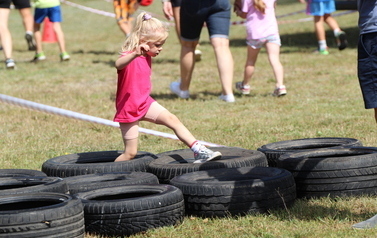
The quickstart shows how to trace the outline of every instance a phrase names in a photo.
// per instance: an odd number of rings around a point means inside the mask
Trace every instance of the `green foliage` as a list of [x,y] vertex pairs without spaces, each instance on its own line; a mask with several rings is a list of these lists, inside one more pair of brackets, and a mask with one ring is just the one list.
[[[340,53],[335,44],[332,31],[326,31],[330,55],[324,56],[311,53],[317,46],[312,21],[309,16],[302,13],[278,19],[282,41],[281,59],[285,72],[285,82],[288,92],[287,96],[280,98],[270,96],[274,88],[273,74],[265,50],[260,53],[252,83],[252,93],[248,96],[237,95],[235,103],[226,103],[218,100],[221,90],[213,50],[209,42],[207,31],[204,27],[199,47],[203,53],[201,62],[197,62],[190,90],[193,97],[188,100],[178,99],[169,91],[169,83],[179,78],[179,56],[180,48],[173,26],[162,53],[153,60],[153,97],[172,112],[177,115],[198,139],[223,145],[255,149],[265,144],[278,141],[314,137],[347,137],[360,139],[366,147],[377,145],[376,126],[372,111],[364,109],[357,77],[356,61],[357,47],[357,13],[346,14],[335,18],[349,36],[349,47]],[[59,50],[57,44],[44,43],[44,50],[47,57],[46,62],[30,63],[35,53],[27,50],[21,19],[16,9],[11,12],[9,23],[13,39],[13,55],[18,67],[16,71],[9,71],[0,66],[0,93],[85,114],[112,120],[114,113],[114,96],[116,88],[117,74],[113,65],[124,38],[113,18],[92,13],[63,4],[62,8],[64,20],[62,24],[66,39],[66,46],[72,60],[63,63],[59,62]],[[299,238],[322,237],[375,237],[375,230],[353,230],[351,225],[373,216],[377,211],[374,197],[344,199],[298,200],[294,206],[286,210],[272,211],[268,214],[252,215],[237,218],[207,219],[188,217],[178,226],[152,230],[133,237],[225,237],[264,237],[295,237]],[[90,151],[123,150],[123,144],[118,129],[62,117],[6,104],[0,102],[0,145],[1,151],[0,168],[23,168],[40,170],[42,164],[45,160],[59,155]],[[235,25],[231,27],[230,41],[235,63],[234,82],[241,81],[246,57],[245,30],[242,25]],[[144,134],[140,135],[139,150],[155,153],[184,148],[183,144],[178,141]],[[305,6],[294,0],[280,0],[277,7],[277,16],[305,9]],[[101,0],[76,0],[75,3],[112,13],[112,3]],[[159,19],[163,19],[160,1],[155,1],[152,6],[139,9],[155,13]],[[173,131],[161,126],[142,122],[141,127],[169,133]],[[232,20],[240,20],[233,15]],[[308,17],[307,21],[297,22]]]

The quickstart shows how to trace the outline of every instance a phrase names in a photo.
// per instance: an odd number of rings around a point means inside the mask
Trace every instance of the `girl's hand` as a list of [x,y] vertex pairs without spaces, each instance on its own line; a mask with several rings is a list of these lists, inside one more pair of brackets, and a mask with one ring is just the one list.
[[143,56],[145,56],[150,49],[150,47],[146,44],[141,44],[136,48],[135,52],[137,56],[145,55]]
[[306,3],[306,0],[299,0],[299,2],[304,3]]

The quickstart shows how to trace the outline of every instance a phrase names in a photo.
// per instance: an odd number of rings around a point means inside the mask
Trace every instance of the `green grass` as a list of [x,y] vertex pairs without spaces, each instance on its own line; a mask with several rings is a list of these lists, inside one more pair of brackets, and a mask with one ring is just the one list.
[[[207,31],[204,27],[201,39],[202,61],[196,64],[190,91],[193,96],[190,100],[177,99],[168,89],[169,83],[179,78],[179,45],[173,28],[162,53],[153,60],[153,97],[179,117],[198,139],[223,145],[255,149],[265,144],[278,141],[314,137],[347,137],[359,139],[365,146],[377,146],[376,127],[372,110],[365,110],[357,78],[357,12],[335,17],[349,37],[349,47],[340,53],[337,49],[331,31],[327,32],[330,55],[324,56],[313,54],[316,44],[312,21],[298,22],[293,20],[308,18],[304,13],[279,18],[282,42],[281,55],[288,95],[282,98],[276,98],[269,96],[275,86],[272,72],[265,50],[260,53],[252,83],[253,90],[250,96],[237,95],[234,105],[217,100],[221,90],[213,50],[209,43]],[[71,62],[59,63],[57,44],[45,43],[44,48],[48,60],[35,64],[29,62],[35,53],[27,51],[21,19],[17,11],[12,11],[9,23],[14,43],[14,56],[19,70],[8,71],[0,64],[0,93],[44,104],[111,120],[114,114],[114,98],[117,76],[113,65],[124,39],[113,18],[92,13],[62,4],[64,21],[62,25],[66,37],[67,49],[71,55]],[[376,197],[299,200],[288,210],[272,211],[268,214],[219,219],[202,219],[188,216],[179,226],[152,230],[134,237],[280,237],[375,237],[375,230],[353,230],[351,225],[373,216],[377,212]],[[0,143],[1,149],[0,168],[13,168],[40,169],[45,160],[61,155],[81,152],[124,149],[118,129],[35,111],[0,102]],[[246,57],[245,30],[240,24],[231,27],[231,49],[235,62],[234,82],[241,80]],[[138,149],[154,153],[185,148],[181,142],[142,133]],[[305,6],[294,0],[282,0],[278,2],[277,15],[303,10]],[[77,0],[73,2],[112,13],[112,4],[103,0]],[[140,8],[162,16],[160,1],[155,1],[151,7]],[[169,133],[173,132],[161,126],[142,122],[141,127]],[[233,16],[233,20],[241,20]]]

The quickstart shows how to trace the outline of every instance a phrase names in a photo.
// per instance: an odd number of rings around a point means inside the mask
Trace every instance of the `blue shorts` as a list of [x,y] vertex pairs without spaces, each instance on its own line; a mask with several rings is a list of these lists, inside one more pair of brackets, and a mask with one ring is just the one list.
[[182,0],[181,8],[180,12],[180,16],[181,38],[186,41],[195,41],[199,40],[201,31],[203,26],[205,22],[208,29],[210,38],[218,37],[223,38],[229,38],[229,34],[231,11],[231,6],[229,0]]
[[259,39],[254,39],[248,40],[246,41],[247,45],[248,45],[254,49],[259,49],[263,47],[266,43],[274,43],[280,46],[281,46],[281,40],[279,34],[274,34],[276,35],[272,35]]
[[34,21],[39,24],[40,24],[44,21],[45,17],[48,17],[51,22],[62,22],[61,11],[60,5],[55,7],[49,8],[35,8],[35,10]]
[[315,2],[308,2],[307,7],[307,13],[308,15],[317,16],[323,16],[326,14],[331,14],[331,13],[336,11],[335,4],[336,3],[332,0],[327,0],[329,1]]
[[364,101],[365,109],[377,108],[377,43],[377,32],[373,33],[364,34],[360,35],[358,45],[358,77]]

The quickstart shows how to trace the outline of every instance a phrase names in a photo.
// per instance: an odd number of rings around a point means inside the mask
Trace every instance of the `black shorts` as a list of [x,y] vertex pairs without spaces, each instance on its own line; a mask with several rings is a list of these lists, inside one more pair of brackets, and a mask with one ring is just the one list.
[[361,89],[363,96],[365,107],[366,109],[377,108],[377,32],[373,33],[363,34],[359,36],[358,51],[358,77]]
[[0,0],[0,8],[3,8],[10,9],[11,3],[12,2],[16,9],[31,8],[30,1],[31,0]]
[[172,7],[180,7],[181,5],[182,0],[171,0]]

